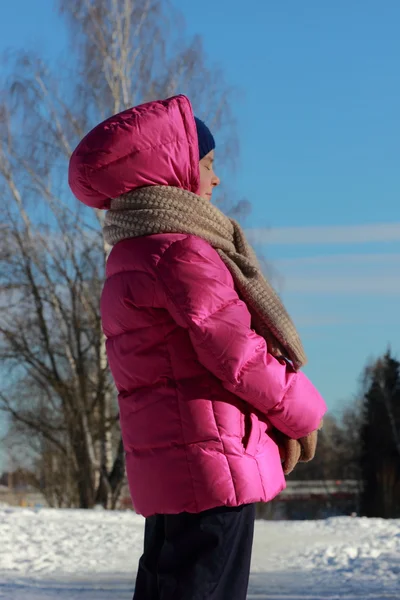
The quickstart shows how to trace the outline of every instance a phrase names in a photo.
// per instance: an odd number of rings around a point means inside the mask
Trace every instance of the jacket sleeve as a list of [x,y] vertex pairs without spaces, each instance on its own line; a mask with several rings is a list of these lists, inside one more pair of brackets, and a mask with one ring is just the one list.
[[164,253],[157,266],[157,277],[161,287],[161,303],[170,313],[178,325],[188,330],[194,349],[201,364],[222,382],[223,386],[265,415],[276,428],[292,438],[299,438],[317,429],[326,410],[326,405],[320,394],[303,373],[294,371],[291,366],[274,358],[268,351],[265,340],[251,329],[251,317],[245,303],[241,301],[234,287],[232,276],[215,250],[205,240],[190,236],[172,244]]

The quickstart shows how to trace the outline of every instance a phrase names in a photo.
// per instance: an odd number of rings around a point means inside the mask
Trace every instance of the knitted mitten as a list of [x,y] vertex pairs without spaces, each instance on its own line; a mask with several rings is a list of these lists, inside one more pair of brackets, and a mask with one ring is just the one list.
[[318,429],[304,437],[303,437],[298,440],[301,446],[301,451],[300,462],[308,462],[312,460],[315,456],[318,438],[318,431],[322,429],[322,420]]
[[278,445],[279,449],[280,456],[282,461],[282,467],[285,475],[289,475],[294,469],[300,459],[302,448],[298,440],[291,439],[283,433],[276,430],[274,433],[274,438]]
[[318,436],[318,432],[315,431],[300,439],[299,440],[301,451],[300,462],[309,462],[314,458],[316,450]]

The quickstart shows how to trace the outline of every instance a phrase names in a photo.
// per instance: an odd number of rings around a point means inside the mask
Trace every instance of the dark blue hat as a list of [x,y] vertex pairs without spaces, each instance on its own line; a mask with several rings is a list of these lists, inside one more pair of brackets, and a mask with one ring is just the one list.
[[195,117],[197,132],[199,148],[199,154],[200,160],[210,152],[215,149],[215,141],[213,136],[208,128],[203,121]]

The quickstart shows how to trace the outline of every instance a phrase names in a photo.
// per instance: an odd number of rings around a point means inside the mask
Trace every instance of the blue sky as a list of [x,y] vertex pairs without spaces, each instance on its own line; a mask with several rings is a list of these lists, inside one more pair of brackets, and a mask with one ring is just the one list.
[[[339,412],[357,391],[359,375],[366,361],[384,351],[389,343],[397,354],[400,349],[400,74],[400,3],[396,0],[337,0],[330,2],[315,0],[246,0],[203,0],[199,2],[174,1],[186,17],[189,32],[201,34],[210,60],[221,65],[229,82],[239,88],[233,107],[238,122],[241,154],[233,184],[238,194],[251,200],[253,211],[247,222],[257,246],[273,264],[275,281],[301,331],[309,358],[306,371],[324,394],[332,411]],[[37,46],[53,56],[65,50],[66,36],[49,0],[14,0],[1,6],[0,48]]]

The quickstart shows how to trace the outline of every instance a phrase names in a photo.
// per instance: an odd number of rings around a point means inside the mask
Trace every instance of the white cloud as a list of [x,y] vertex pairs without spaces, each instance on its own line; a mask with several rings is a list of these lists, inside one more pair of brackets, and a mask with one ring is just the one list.
[[323,276],[315,274],[315,276],[303,277],[290,276],[286,278],[283,287],[283,291],[289,293],[299,293],[346,294],[360,294],[373,296],[382,295],[400,295],[400,278],[397,274],[380,276],[379,274],[356,276],[329,276],[329,274]]
[[340,254],[325,256],[319,255],[315,256],[287,258],[274,261],[274,266],[280,277],[274,279],[275,286],[279,280],[278,287],[282,293],[317,293],[333,295],[360,294],[373,297],[385,295],[400,295],[400,253],[378,253],[376,254]]
[[286,245],[303,244],[356,244],[375,243],[396,242],[400,241],[400,222],[394,223],[378,223],[366,225],[340,226],[325,226],[266,228],[255,228],[247,230],[247,234],[252,244],[282,244]]
[[400,253],[366,253],[364,254],[343,254],[323,255],[294,257],[274,260],[274,267],[278,272],[282,269],[292,268],[317,267],[331,268],[337,265],[345,267],[354,266],[360,268],[364,267],[387,266],[391,268],[392,265],[399,267],[399,278],[400,276]]

